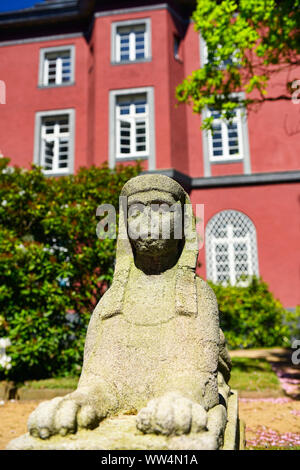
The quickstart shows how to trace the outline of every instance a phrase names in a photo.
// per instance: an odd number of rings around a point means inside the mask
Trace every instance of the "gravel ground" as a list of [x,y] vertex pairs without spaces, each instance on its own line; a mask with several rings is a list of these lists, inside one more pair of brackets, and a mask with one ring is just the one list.
[[39,402],[40,401],[8,401],[6,402],[1,402],[0,409],[0,450],[4,449],[10,440],[23,434],[27,432],[27,420],[30,413],[35,409]]
[[[300,445],[300,401],[292,400],[288,398],[245,399],[241,398],[239,404],[240,417],[246,424],[246,438],[249,448],[252,445],[262,445],[265,443],[267,448],[272,445],[276,445],[288,447],[290,445]],[[26,432],[27,432],[26,425],[29,414],[35,409],[39,402],[37,401],[8,401],[0,405],[0,449],[3,450],[10,440]]]
[[249,399],[241,398],[239,402],[239,416],[246,424],[246,445],[248,449],[254,446],[262,446],[267,448],[273,446],[285,447],[296,446],[300,446],[300,402],[286,397],[281,398]]

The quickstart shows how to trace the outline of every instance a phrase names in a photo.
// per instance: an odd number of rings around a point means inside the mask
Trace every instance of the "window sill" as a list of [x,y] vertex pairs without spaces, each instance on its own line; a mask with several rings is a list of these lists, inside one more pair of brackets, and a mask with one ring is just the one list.
[[137,64],[150,62],[152,61],[152,57],[148,57],[150,58],[139,59],[137,60],[119,61],[111,61],[111,65],[122,65]]
[[146,160],[150,157],[148,156],[133,156],[129,157],[116,157],[115,161],[118,163],[124,162],[124,161],[141,160]]
[[70,171],[61,173],[46,173],[43,171],[44,176],[47,177],[53,177],[68,176],[72,174],[74,174]]
[[40,89],[58,88],[66,87],[75,85],[77,83],[75,82],[69,82],[71,83],[57,84],[43,85],[39,84],[38,87]]
[[220,160],[214,160],[210,159],[210,164],[227,164],[238,163],[242,163],[244,159],[243,157],[238,157],[240,158],[228,158]]

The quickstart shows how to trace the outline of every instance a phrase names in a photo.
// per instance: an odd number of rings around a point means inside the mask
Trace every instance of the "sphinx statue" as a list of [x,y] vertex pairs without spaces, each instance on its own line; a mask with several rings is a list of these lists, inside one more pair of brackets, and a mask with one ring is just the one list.
[[[228,384],[230,376],[231,362],[226,348],[224,335],[220,329],[218,307],[215,295],[206,282],[196,275],[198,248],[195,220],[189,196],[177,182],[166,176],[158,174],[147,174],[133,178],[124,185],[121,195],[126,204],[120,208],[115,270],[111,286],[101,298],[92,315],[87,331],[82,372],[77,389],[73,393],[41,403],[29,417],[27,439],[36,442],[52,442],[55,435],[63,440],[87,430],[90,436],[104,428],[105,421],[123,416],[134,421],[135,435],[144,440],[138,448],[148,448],[147,436],[161,437],[161,448],[202,449],[219,449],[224,447],[224,437],[228,420],[228,402],[232,392]],[[153,237],[149,232],[149,224],[158,221],[158,236]],[[161,231],[169,224],[169,237],[161,237]],[[122,448],[136,448],[124,443]],[[170,206],[177,210],[169,211]]]

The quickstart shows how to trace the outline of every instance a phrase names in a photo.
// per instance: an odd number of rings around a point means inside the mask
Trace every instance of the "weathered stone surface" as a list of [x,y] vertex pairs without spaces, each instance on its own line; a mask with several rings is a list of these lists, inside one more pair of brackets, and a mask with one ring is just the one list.
[[137,428],[145,433],[154,433],[166,435],[180,435],[185,433],[205,431],[207,424],[207,414],[202,406],[174,392],[170,392],[159,398],[154,399],[149,402],[147,406],[140,411],[137,417]]
[[[127,197],[128,205],[120,214],[115,273],[111,287],[100,300],[91,318],[87,334],[82,373],[77,390],[64,397],[57,398],[39,405],[29,418],[28,427],[31,435],[54,443],[57,435],[65,436],[77,431],[79,435],[68,438],[64,445],[71,441],[83,446],[98,433],[102,435],[109,426],[125,423],[133,437],[120,438],[120,443],[100,444],[107,448],[126,448],[154,446],[161,448],[203,448],[216,449],[222,447],[227,415],[226,407],[229,391],[228,382],[231,364],[219,326],[218,306],[212,289],[195,274],[198,250],[195,222],[189,197],[175,181],[163,175],[144,175],[132,179],[123,187],[122,196]],[[157,203],[179,208],[173,212],[154,209],[153,204]],[[155,219],[159,237],[148,234],[146,229]],[[176,238],[176,231],[181,223],[185,228],[184,237]],[[112,418],[133,412],[138,413],[136,428],[136,417]],[[27,441],[42,446],[42,440],[26,437]],[[169,225],[170,237],[165,239],[161,236]],[[134,236],[138,226],[141,230],[138,237]],[[86,441],[82,441],[83,436],[90,436]],[[96,428],[93,432],[83,430]]]
[[228,399],[227,407],[228,413],[228,420],[225,431],[224,435],[224,439],[223,450],[227,450],[244,449],[245,431],[244,426],[240,423],[238,415],[238,396],[237,392],[232,391]]

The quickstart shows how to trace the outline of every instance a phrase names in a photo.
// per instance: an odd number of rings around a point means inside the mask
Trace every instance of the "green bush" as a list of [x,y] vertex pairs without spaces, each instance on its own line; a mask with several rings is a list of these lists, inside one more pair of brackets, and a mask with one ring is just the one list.
[[291,343],[295,340],[299,340],[300,338],[300,305],[297,305],[294,311],[286,311],[285,320],[285,324],[289,326],[291,337]]
[[96,227],[99,220],[96,216],[96,209],[100,204],[109,203],[118,209],[120,190],[126,181],[140,172],[141,166],[120,166],[115,170],[111,170],[105,165],[101,167],[81,168],[77,174],[58,178],[46,178],[40,169],[25,170],[17,167],[8,167],[9,159],[0,159],[0,338],[10,338],[11,344],[6,353],[11,357],[11,368],[6,370],[0,366],[0,380],[6,377],[19,381],[27,379],[44,378],[56,375],[78,374],[81,367],[87,325],[94,307],[112,279],[115,254],[115,239],[99,240],[96,235]]
[[217,285],[210,282],[218,301],[220,313],[220,322],[226,338],[229,349],[282,346],[290,347],[290,331],[288,327],[284,322],[286,314],[286,311],[278,300],[276,300],[268,289],[267,284],[254,276],[247,287]]

